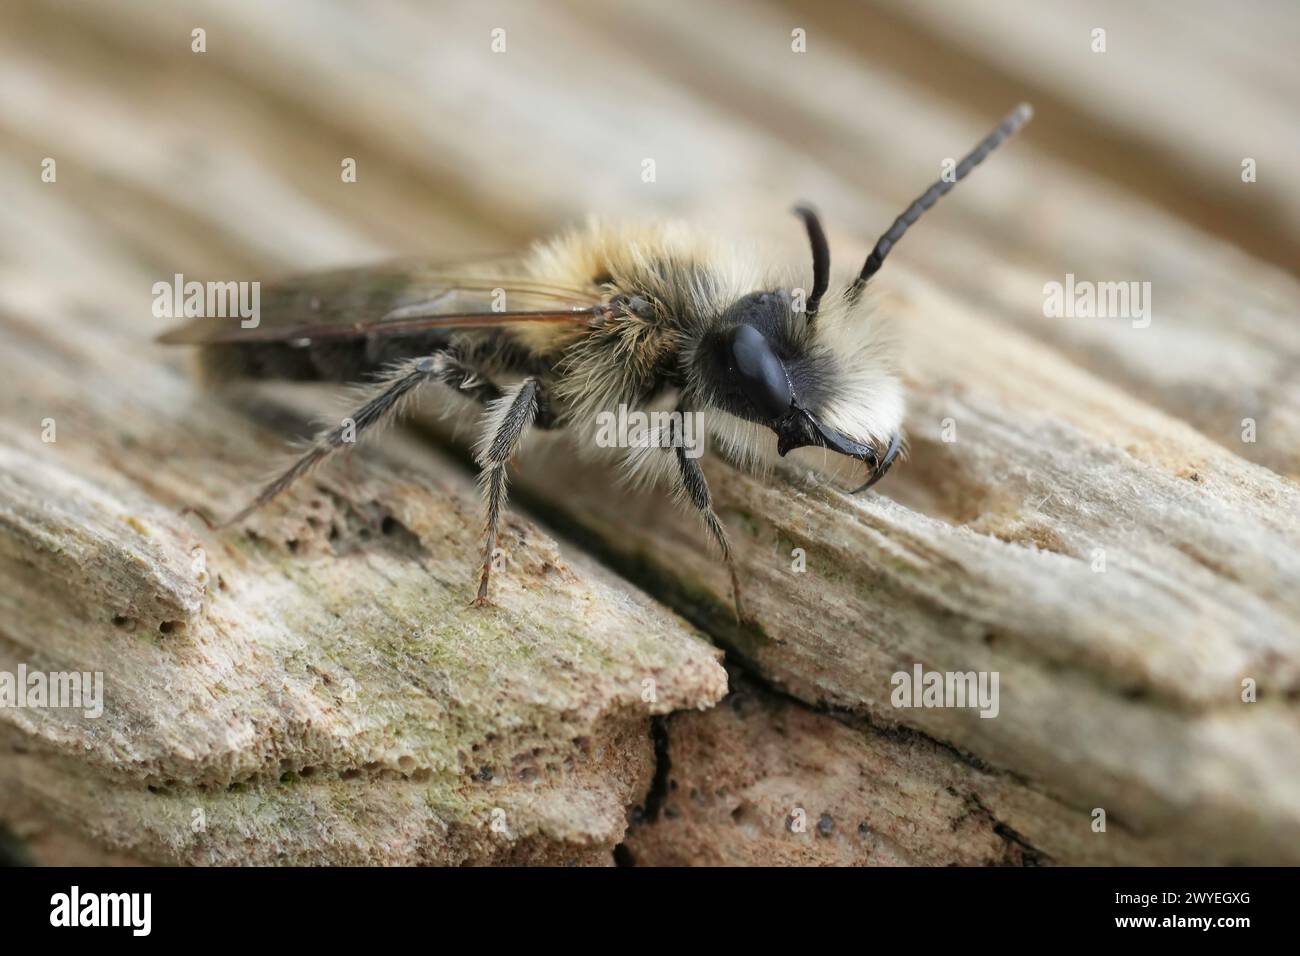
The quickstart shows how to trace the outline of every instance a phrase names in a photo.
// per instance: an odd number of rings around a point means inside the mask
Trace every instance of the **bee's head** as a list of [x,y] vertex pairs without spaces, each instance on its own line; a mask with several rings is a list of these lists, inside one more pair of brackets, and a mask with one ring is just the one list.
[[880,269],[887,255],[919,217],[1033,116],[1028,103],[1017,107],[956,166],[955,176],[935,183],[903,212],[877,241],[857,277],[819,318],[819,310],[829,286],[830,250],[824,231],[813,209],[802,205],[795,210],[804,222],[812,250],[813,282],[801,315],[794,312],[790,292],[755,292],[738,299],[725,311],[704,352],[701,370],[711,401],[723,411],[774,430],[780,455],[801,447],[818,446],[867,462],[872,470],[863,490],[882,478],[899,453],[902,401],[896,377],[877,352],[871,329],[861,312],[861,291]]
[[820,447],[866,462],[871,469],[865,489],[883,477],[900,451],[901,439],[896,427],[883,434],[874,434],[864,421],[873,411],[863,407],[861,424],[845,411],[862,397],[853,369],[847,369],[831,347],[808,334],[805,319],[793,311],[791,295],[785,290],[747,294],[728,308],[703,357],[714,405],[742,419],[766,426],[776,434],[778,455],[803,447]]

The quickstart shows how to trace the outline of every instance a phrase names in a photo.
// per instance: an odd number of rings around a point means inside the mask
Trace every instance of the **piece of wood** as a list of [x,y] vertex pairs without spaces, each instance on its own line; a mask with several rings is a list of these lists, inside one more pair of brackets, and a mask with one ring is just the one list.
[[178,515],[182,504],[219,510],[243,477],[282,458],[278,440],[168,368],[133,354],[129,338],[47,340],[40,329],[0,315],[0,338],[7,353],[26,357],[7,377],[17,399],[4,420],[0,467],[0,672],[96,672],[103,677],[103,713],[31,707],[0,709],[0,817],[45,820],[135,859],[189,863],[374,863],[606,862],[652,775],[651,715],[714,704],[727,690],[717,653],[675,618],[575,553],[566,560],[536,526],[512,517],[504,531],[507,562],[494,591],[499,606],[483,613],[470,609],[480,535],[478,498],[462,470],[396,440],[352,469],[328,472],[239,528],[215,535]]
[[[1300,350],[1294,189],[1285,85],[1293,19],[1276,10],[1224,28],[1199,5],[1187,18],[1108,6],[1096,25],[1073,9],[981,16],[900,5],[653,6],[377,3],[320,13],[316,4],[128,3],[7,4],[0,44],[7,107],[0,116],[0,582],[0,671],[22,663],[103,669],[112,704],[102,721],[0,709],[0,815],[39,858],[201,862],[606,862],[653,778],[650,715],[708,707],[726,688],[715,654],[665,604],[726,649],[731,663],[788,698],[752,686],[721,710],[668,718],[667,754],[678,788],[623,847],[636,862],[1295,863],[1300,833]],[[625,493],[541,436],[525,447],[515,503],[562,534],[559,545],[523,517],[510,519],[499,613],[467,616],[478,514],[465,469],[429,446],[464,451],[468,417],[388,436],[241,528],[214,536],[176,512],[185,503],[228,514],[279,461],[284,437],[330,405],[319,393],[277,391],[264,406],[197,393],[180,356],[152,346],[151,284],[174,276],[249,280],[406,254],[451,259],[508,251],[583,215],[688,217],[736,239],[772,237],[778,256],[803,264],[808,253],[789,204],[808,199],[823,208],[837,272],[847,274],[900,209],[1019,99],[1038,105],[1038,119],[934,210],[892,255],[873,292],[904,341],[910,453],[871,494],[849,500],[807,454],[768,479],[743,476],[714,460],[705,469],[737,547],[749,622],[735,625],[727,577],[696,522],[658,494]],[[892,706],[891,677],[915,666],[1000,674],[1000,716]],[[1151,282],[1151,321],[1046,317],[1043,286],[1067,279]],[[811,837],[799,844],[782,826],[791,799],[807,804]],[[1091,26],[1108,26],[1109,53],[1087,51]],[[1233,89],[1230,112],[1205,105],[1221,87]],[[193,27],[207,29],[208,53],[190,52]],[[58,159],[58,183],[40,181],[43,158]],[[1259,182],[1241,181],[1244,156],[1259,161]],[[340,181],[343,158],[357,160],[357,183]],[[492,29],[506,29],[507,53],[491,52]]]
[[1177,834],[1136,834],[1112,822],[1103,830],[1095,827],[1093,814],[1081,813],[1018,777],[959,754],[929,737],[900,728],[884,729],[849,715],[815,712],[736,674],[726,702],[704,713],[674,715],[667,719],[660,759],[668,764],[644,811],[636,815],[624,845],[626,861],[639,865],[863,865],[867,866],[982,865],[1138,865],[1215,862],[1219,851],[1186,844]]

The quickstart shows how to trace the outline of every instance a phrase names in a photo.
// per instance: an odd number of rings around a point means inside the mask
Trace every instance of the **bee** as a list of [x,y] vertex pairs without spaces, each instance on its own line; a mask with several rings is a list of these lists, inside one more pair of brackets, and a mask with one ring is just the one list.
[[731,571],[738,615],[742,613],[731,549],[698,460],[681,442],[680,417],[670,417],[653,440],[623,449],[599,448],[593,437],[602,414],[669,406],[679,415],[699,415],[723,456],[745,468],[759,467],[797,448],[818,447],[866,464],[862,492],[883,478],[903,449],[904,396],[890,339],[871,315],[862,292],[896,244],[925,211],[1031,118],[1031,108],[1022,103],[943,178],[921,193],[879,238],[859,272],[834,294],[830,293],[830,252],[823,226],[810,206],[797,206],[812,251],[811,285],[795,269],[772,267],[724,243],[677,224],[616,229],[594,221],[536,245],[522,256],[451,269],[403,266],[329,272],[282,283],[262,292],[261,322],[253,329],[200,318],[160,336],[162,343],[196,345],[204,376],[221,382],[267,379],[364,384],[367,391],[351,418],[319,433],[303,456],[219,527],[235,524],[291,488],[335,451],[398,418],[413,397],[427,389],[453,393],[483,406],[476,456],[485,513],[475,606],[486,605],[501,516],[507,494],[507,468],[528,429],[572,428],[583,451],[617,455],[634,480],[667,486],[696,511]]

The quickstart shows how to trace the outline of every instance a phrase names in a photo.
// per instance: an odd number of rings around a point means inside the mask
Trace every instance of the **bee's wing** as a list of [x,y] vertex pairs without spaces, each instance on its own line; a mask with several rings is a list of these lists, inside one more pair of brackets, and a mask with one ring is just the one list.
[[312,274],[262,287],[257,325],[246,329],[235,319],[197,318],[158,337],[165,344],[213,345],[329,338],[344,339],[422,331],[438,328],[497,326],[525,322],[586,323],[604,312],[599,290],[558,286],[530,275],[513,259],[448,268],[401,263]]

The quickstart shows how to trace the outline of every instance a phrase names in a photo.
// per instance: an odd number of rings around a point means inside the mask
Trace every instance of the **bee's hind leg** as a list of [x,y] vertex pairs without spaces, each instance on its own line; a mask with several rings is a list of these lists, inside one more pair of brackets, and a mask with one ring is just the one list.
[[420,386],[433,382],[441,382],[486,404],[500,396],[500,390],[449,352],[441,352],[430,356],[410,359],[394,367],[374,388],[369,399],[338,426],[319,433],[309,450],[281,475],[265,486],[253,501],[226,521],[214,523],[195,509],[186,509],[196,513],[212,528],[224,528],[238,523],[286,491],[301,478],[307,475],[332,453],[359,440],[378,426],[394,419]]
[[479,583],[473,606],[482,607],[489,604],[488,590],[493,558],[496,547],[500,514],[507,495],[506,468],[525,432],[536,419],[539,426],[548,427],[553,424],[549,402],[540,382],[534,378],[527,378],[512,388],[506,390],[490,406],[483,424],[483,432],[477,447],[477,461],[480,467],[479,479],[485,506],[484,542]]
[[679,444],[675,449],[683,488],[688,500],[700,513],[708,530],[718,545],[729,572],[733,592],[734,608],[738,624],[744,624],[747,619],[744,608],[735,561],[724,526],[712,507],[711,494],[697,458],[689,457],[686,448]]

